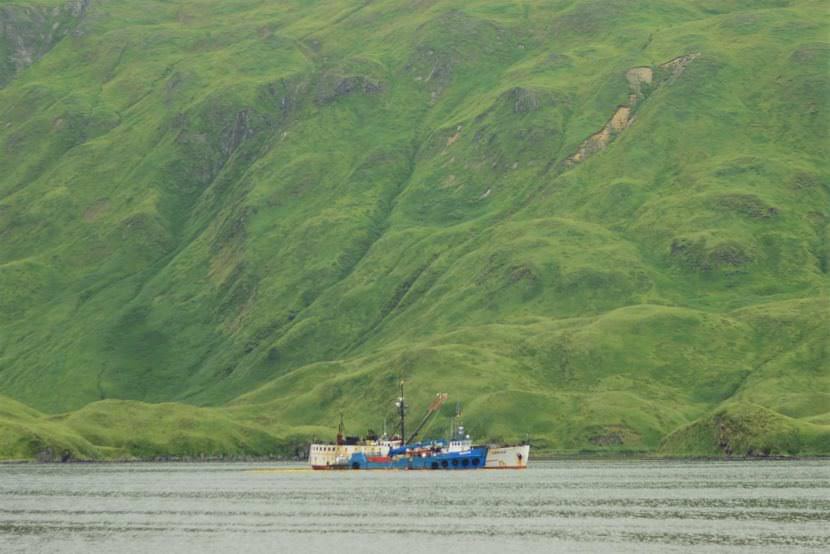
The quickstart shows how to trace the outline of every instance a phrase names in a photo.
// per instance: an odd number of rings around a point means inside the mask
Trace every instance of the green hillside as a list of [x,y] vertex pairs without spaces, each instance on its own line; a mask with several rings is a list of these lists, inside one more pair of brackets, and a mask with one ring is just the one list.
[[[291,453],[306,440],[331,434],[342,411],[353,434],[392,418],[396,384],[402,375],[419,410],[440,390],[464,405],[465,424],[478,439],[514,441],[529,437],[535,448],[558,453],[650,452],[665,455],[830,455],[830,15],[824,2],[804,0],[313,1],[207,0],[177,2],[110,0],[0,0],[0,396],[0,458],[56,457],[58,452],[88,458]],[[441,433],[447,420],[438,418],[431,431]]]

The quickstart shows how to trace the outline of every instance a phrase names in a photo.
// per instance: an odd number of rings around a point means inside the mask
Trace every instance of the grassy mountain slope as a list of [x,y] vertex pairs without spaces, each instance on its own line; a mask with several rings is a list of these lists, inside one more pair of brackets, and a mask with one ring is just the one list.
[[[670,1],[442,2],[389,0],[270,3],[262,0],[168,2],[50,1],[0,2],[0,287],[0,393],[41,411],[13,408],[2,420],[35,434],[42,425],[71,443],[79,455],[264,452],[331,427],[342,410],[353,428],[381,425],[400,374],[405,376],[418,406],[439,390],[464,403],[467,424],[477,436],[507,441],[530,436],[536,445],[561,452],[624,450],[690,453],[827,453],[830,430],[830,172],[826,156],[830,91],[828,17],[820,1]],[[147,422],[147,436],[133,439],[133,421]],[[793,433],[767,433],[772,421]],[[3,447],[0,456],[20,456],[21,449]]]

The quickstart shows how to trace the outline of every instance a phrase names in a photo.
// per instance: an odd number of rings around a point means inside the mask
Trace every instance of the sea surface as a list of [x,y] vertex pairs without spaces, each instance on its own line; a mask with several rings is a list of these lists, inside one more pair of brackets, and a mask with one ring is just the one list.
[[297,464],[154,464],[0,465],[0,552],[363,552],[518,552],[830,552],[830,461],[682,462],[646,461],[571,461],[533,462],[527,471],[310,471]]

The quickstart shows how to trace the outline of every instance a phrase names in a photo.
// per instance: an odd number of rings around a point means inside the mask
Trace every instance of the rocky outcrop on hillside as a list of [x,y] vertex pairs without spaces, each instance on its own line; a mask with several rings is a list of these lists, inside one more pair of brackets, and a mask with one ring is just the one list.
[[664,84],[670,84],[682,74],[688,64],[698,57],[700,53],[692,53],[675,58],[657,67],[658,80],[655,80],[655,71],[650,67],[635,67],[628,70],[625,75],[629,88],[629,94],[627,103],[619,106],[611,117],[599,131],[587,138],[571,156],[566,161],[566,167],[571,167],[583,161],[591,155],[604,149],[634,121],[634,111],[652,90]]
[[12,5],[0,6],[0,87],[4,86],[19,73],[40,59],[59,42],[76,29],[79,22],[84,18],[92,0],[70,0],[62,6],[56,7],[26,6]]

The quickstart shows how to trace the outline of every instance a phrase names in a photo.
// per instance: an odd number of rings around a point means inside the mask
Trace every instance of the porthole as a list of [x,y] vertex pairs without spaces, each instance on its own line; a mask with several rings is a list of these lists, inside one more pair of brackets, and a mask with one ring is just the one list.
[[478,459],[477,457],[472,459],[472,465],[474,466],[478,466],[480,462],[479,457]]
[[453,459],[452,461],[452,465],[455,467],[457,467],[459,463],[459,460],[457,459]]
[[447,460],[442,460],[441,462],[441,466],[444,468],[446,468],[448,467],[448,463]]
[[464,459],[462,462],[462,464],[464,467],[468,467],[469,465],[469,461],[468,459]]

